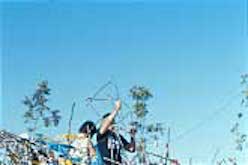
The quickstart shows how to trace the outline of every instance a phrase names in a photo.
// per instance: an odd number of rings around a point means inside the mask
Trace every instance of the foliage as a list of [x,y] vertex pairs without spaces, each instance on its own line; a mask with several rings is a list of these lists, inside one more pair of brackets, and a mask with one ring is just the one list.
[[134,112],[137,118],[144,118],[148,113],[146,101],[152,97],[152,95],[148,89],[144,87],[139,86],[135,86],[130,89],[130,94],[132,98],[135,102],[134,107]]
[[234,136],[235,138],[236,148],[238,151],[242,151],[244,149],[246,142],[247,144],[248,137],[247,132],[245,132],[240,128],[242,119],[244,118],[248,105],[248,74],[243,74],[245,75],[241,75],[241,80],[242,92],[242,96],[241,105],[243,108],[243,110],[239,111],[237,114],[237,121],[234,125],[231,130],[231,132]]
[[136,139],[137,141],[137,152],[136,156],[138,159],[139,164],[147,164],[148,160],[146,152],[147,146],[149,142],[153,143],[158,141],[159,139],[159,134],[162,135],[164,130],[162,126],[162,123],[158,123],[146,124],[147,120],[146,119],[149,112],[147,103],[149,99],[153,97],[152,92],[151,94],[150,90],[145,87],[141,86],[135,86],[130,89],[130,95],[133,101],[133,107],[134,111],[133,112],[137,120],[132,123],[138,130],[138,135]]
[[164,128],[162,127],[162,123],[152,123],[154,124],[149,124],[146,128],[148,133],[159,133],[163,134],[164,132]]
[[54,109],[56,110],[53,110],[47,105],[48,101],[48,97],[51,93],[50,94],[51,90],[48,86],[48,81],[43,81],[39,83],[38,82],[37,88],[34,93],[31,97],[25,96],[23,103],[27,109],[24,114],[25,123],[27,124],[27,128],[29,132],[35,132],[38,128],[38,124],[43,123],[42,125],[46,127],[54,126],[58,126],[61,116],[59,115],[60,111],[61,110]]

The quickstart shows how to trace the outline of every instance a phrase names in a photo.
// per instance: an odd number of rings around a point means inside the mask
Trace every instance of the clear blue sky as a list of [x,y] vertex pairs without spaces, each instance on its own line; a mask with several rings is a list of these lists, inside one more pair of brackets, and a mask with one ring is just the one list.
[[[24,109],[21,103],[23,97],[32,93],[36,83],[41,80],[47,79],[52,89],[51,107],[62,109],[64,117],[60,126],[56,130],[52,129],[51,134],[63,133],[67,124],[69,111],[73,101],[77,102],[76,113],[73,123],[73,130],[77,129],[79,123],[87,119],[97,120],[95,114],[84,106],[82,100],[91,94],[105,82],[112,78],[117,82],[123,97],[127,94],[129,88],[136,84],[144,85],[150,88],[154,94],[154,98],[150,102],[151,119],[164,122],[172,128],[172,145],[172,155],[184,161],[193,156],[193,160],[209,165],[216,149],[220,149],[220,157],[230,154],[232,147],[232,138],[229,131],[235,120],[235,115],[240,108],[240,97],[237,96],[240,89],[239,76],[248,70],[247,45],[247,13],[245,0],[208,0],[198,1],[167,0],[154,2],[150,0],[128,1],[120,0],[115,2],[102,0],[96,0],[90,3],[81,1],[72,3],[52,0],[47,3],[32,2],[20,4],[20,0],[13,1],[2,3],[1,42],[2,47],[1,72],[2,86],[1,127],[17,133],[25,132],[22,116]],[[181,137],[175,138],[202,121],[206,121],[202,126]],[[220,108],[225,110],[209,120],[205,120]],[[103,113],[109,110],[98,110]]]

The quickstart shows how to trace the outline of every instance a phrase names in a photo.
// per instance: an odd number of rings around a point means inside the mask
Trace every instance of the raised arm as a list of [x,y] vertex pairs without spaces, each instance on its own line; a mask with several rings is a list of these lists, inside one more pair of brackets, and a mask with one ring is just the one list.
[[115,106],[114,108],[110,114],[110,115],[105,118],[102,123],[100,127],[99,133],[102,134],[103,134],[107,131],[109,127],[112,123],[118,112],[120,111],[121,107],[121,101],[119,100],[115,102]]

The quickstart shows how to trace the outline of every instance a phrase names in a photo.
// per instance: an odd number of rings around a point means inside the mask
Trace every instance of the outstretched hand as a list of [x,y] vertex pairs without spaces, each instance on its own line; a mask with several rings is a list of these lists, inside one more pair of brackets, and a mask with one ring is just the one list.
[[120,111],[121,107],[121,101],[119,100],[118,99],[115,103],[115,110]]

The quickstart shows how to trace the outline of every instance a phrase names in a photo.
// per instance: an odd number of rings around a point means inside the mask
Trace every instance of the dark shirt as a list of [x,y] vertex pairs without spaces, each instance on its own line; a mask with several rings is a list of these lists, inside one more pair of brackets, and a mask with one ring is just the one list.
[[[116,161],[120,163],[122,162],[121,155],[121,153],[120,152],[123,147],[126,148],[127,148],[128,144],[129,144],[125,138],[121,135],[117,135],[117,134],[113,132],[108,130],[104,134],[100,134],[98,130],[97,136],[97,140],[99,152],[100,152],[104,162],[104,164],[106,164],[108,165],[112,163],[111,162],[104,159],[107,159],[105,158]],[[112,164],[114,164],[113,162]]]

